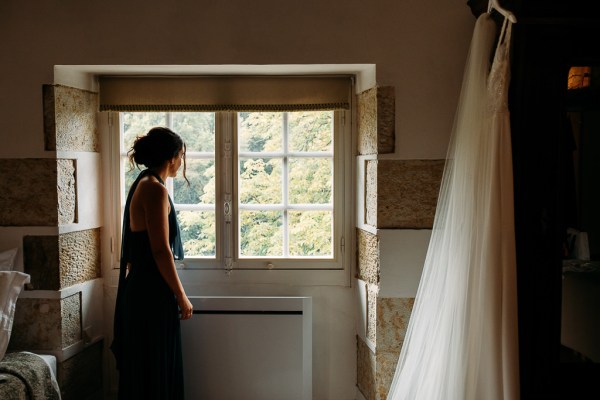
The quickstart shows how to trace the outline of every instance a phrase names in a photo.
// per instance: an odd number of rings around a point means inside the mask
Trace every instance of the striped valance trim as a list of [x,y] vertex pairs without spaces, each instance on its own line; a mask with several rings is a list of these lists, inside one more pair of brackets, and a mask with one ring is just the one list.
[[99,77],[99,106],[101,111],[283,111],[349,109],[353,96],[352,76],[334,76],[103,76]]
[[146,104],[116,105],[104,104],[100,105],[100,111],[135,112],[231,112],[270,112],[305,111],[341,110],[350,108],[350,103],[336,103],[334,104],[253,104],[247,105],[241,104],[219,105],[203,105],[199,104],[195,105],[177,104]]

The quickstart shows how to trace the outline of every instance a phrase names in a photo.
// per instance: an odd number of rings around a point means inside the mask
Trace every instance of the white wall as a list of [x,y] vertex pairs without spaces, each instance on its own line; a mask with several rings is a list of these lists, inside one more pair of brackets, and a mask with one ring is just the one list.
[[[92,65],[157,64],[180,65],[261,64],[376,64],[377,84],[395,86],[396,93],[396,159],[437,159],[444,158],[462,76],[462,72],[474,20],[465,1],[453,0],[382,0],[367,2],[360,0],[250,1],[186,0],[171,2],[159,0],[89,0],[34,1],[4,0],[0,3],[0,54],[4,55],[0,70],[0,115],[3,122],[0,158],[49,157],[43,149],[42,84],[54,82],[53,65]],[[186,282],[191,294],[208,295],[308,295],[314,297],[314,399],[354,399],[356,378],[355,303],[353,289],[346,286],[301,285],[290,283],[255,284],[251,282],[219,282],[204,286],[199,278],[194,278],[195,285]],[[0,228],[0,249],[13,243],[22,228]],[[111,279],[106,279],[108,304],[111,300]],[[108,320],[112,312],[104,310]]]
[[385,229],[378,232],[380,251],[380,284],[378,296],[382,298],[414,298],[416,295],[431,235],[431,229],[411,230],[407,229],[395,230]]

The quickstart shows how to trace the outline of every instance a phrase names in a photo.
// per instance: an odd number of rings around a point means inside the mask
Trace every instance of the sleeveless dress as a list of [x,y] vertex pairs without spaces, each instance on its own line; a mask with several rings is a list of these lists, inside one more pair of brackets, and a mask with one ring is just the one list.
[[[179,312],[175,296],[163,278],[153,257],[147,231],[132,232],[129,225],[129,212],[131,199],[139,182],[144,176],[153,175],[163,184],[159,176],[148,170],[144,170],[139,175],[129,191],[124,214],[119,286],[118,288],[114,324],[114,338],[111,347],[116,359],[119,372],[119,389],[118,398],[124,400],[179,400],[184,398],[182,357]],[[173,203],[169,197],[171,208],[169,216],[169,238],[174,255],[178,259],[184,258]],[[130,263],[130,271],[126,273],[127,263]]]
[[466,65],[440,190],[432,232],[421,278],[396,370],[387,396],[387,400],[515,400],[519,398],[519,388],[516,275],[516,260],[514,236],[514,209],[510,121],[508,106],[510,38],[512,24],[505,19],[496,45],[497,27],[489,13],[482,13],[476,22]]

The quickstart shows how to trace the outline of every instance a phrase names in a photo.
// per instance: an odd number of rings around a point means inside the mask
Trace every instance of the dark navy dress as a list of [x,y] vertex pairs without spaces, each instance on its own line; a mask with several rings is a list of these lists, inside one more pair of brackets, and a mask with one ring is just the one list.
[[[141,178],[149,174],[154,176],[163,184],[159,176],[148,170],[143,170],[132,186],[128,195],[124,215],[119,285],[115,310],[114,329],[114,338],[111,348],[115,356],[119,373],[119,400],[180,400],[184,398],[183,379],[183,370],[179,312],[175,296],[164,280],[152,255],[149,238],[147,231],[132,232],[129,225],[129,209],[132,196]],[[169,216],[169,240],[176,259],[183,259],[183,251],[173,204],[170,198],[171,210]],[[127,263],[131,263],[130,272],[126,274]]]

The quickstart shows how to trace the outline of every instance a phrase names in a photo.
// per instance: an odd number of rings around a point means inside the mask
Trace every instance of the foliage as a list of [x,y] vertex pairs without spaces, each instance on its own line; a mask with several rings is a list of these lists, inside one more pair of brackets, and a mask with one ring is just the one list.
[[[239,214],[239,251],[241,257],[332,257],[333,217],[333,111],[315,112],[243,112],[237,114],[238,150],[237,178],[240,209]],[[172,195],[175,202],[187,256],[214,256],[216,252],[216,183],[218,178],[215,150],[217,146],[214,113],[122,113],[123,152],[128,150],[137,136],[142,135],[154,126],[168,126],[183,137],[187,148],[185,171],[189,186],[180,174],[172,183]],[[125,186],[127,189],[139,172],[125,167]]]

